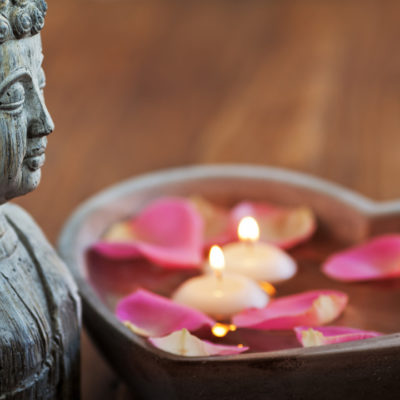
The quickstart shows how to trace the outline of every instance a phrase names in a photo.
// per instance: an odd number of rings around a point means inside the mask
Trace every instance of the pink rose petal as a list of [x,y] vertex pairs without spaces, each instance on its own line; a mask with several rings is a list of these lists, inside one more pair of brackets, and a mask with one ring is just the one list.
[[140,289],[120,301],[116,308],[116,316],[123,322],[129,322],[129,327],[137,333],[147,336],[163,336],[180,329],[185,328],[191,331],[196,330],[203,326],[213,326],[216,322],[199,311],[176,303],[166,298],[142,289]]
[[154,202],[142,211],[138,216],[128,223],[123,223],[113,228],[111,233],[102,240],[94,244],[92,249],[108,257],[117,259],[132,258],[142,256],[161,266],[179,268],[201,267],[202,257],[203,235],[203,223],[201,217],[188,200],[177,198],[166,198]]
[[141,253],[137,247],[133,243],[129,242],[111,242],[102,240],[95,243],[90,250],[93,250],[109,258],[112,258],[117,260],[130,259],[141,257]]
[[202,217],[204,224],[204,245],[205,249],[209,249],[213,245],[222,245],[236,239],[236,235],[232,234],[230,214],[229,210],[222,207],[218,206],[199,196],[194,196],[189,198],[190,201]]
[[233,324],[241,328],[245,328],[269,330],[280,330],[291,329],[297,326],[305,325],[310,326],[317,326],[329,323],[334,320],[342,313],[348,302],[348,296],[342,292],[330,290],[319,290],[315,291],[310,291],[277,299],[272,301],[264,309],[252,309],[246,310],[238,314],[233,317]]
[[318,346],[321,345],[333,344],[366,339],[381,336],[381,333],[373,331],[366,331],[352,328],[336,326],[318,327],[313,328],[302,326],[300,327],[295,327],[294,330],[299,341],[304,347]]
[[315,217],[311,209],[305,207],[287,208],[275,206],[265,203],[260,203],[242,202],[235,207],[232,211],[232,224],[237,227],[241,219],[247,216],[253,216],[257,221],[260,228],[260,240],[266,242],[273,244],[282,248],[291,248],[299,243],[307,240],[314,232],[316,228],[316,224]]
[[335,254],[328,259],[323,266],[322,270],[328,276],[333,279],[344,281],[361,281],[387,279],[400,277],[400,235],[388,235],[375,238],[366,243]]
[[165,337],[155,338],[150,338],[149,341],[156,347],[164,351],[181,356],[192,357],[220,355],[229,355],[238,354],[248,350],[248,347],[241,346],[219,345],[206,341],[201,340],[195,336],[190,334],[188,330],[182,328],[182,330],[174,332]]

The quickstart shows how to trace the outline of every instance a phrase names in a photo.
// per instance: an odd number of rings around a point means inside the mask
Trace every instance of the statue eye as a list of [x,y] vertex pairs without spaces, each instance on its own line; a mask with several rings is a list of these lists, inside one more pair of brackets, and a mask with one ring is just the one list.
[[12,113],[17,113],[22,111],[25,100],[25,90],[22,84],[18,82],[16,82],[4,91],[0,98],[0,110],[6,111]]

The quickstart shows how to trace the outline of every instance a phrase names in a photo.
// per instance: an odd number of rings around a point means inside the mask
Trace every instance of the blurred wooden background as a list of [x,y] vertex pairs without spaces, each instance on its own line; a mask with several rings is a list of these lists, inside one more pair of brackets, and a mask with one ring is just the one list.
[[[56,130],[50,138],[42,184],[36,192],[18,201],[31,212],[54,243],[65,219],[82,200],[108,185],[143,172],[173,166],[200,163],[238,162],[264,164],[292,168],[335,181],[376,199],[400,198],[400,50],[400,2],[385,0],[196,0],[49,0],[49,11],[43,37],[47,78],[46,100],[56,124]],[[117,382],[85,336],[83,346],[83,399],[116,399]]]

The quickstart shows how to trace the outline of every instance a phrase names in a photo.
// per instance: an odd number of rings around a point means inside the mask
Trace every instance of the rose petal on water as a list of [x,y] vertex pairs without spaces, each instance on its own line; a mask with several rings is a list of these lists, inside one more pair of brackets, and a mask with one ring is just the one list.
[[232,223],[234,227],[237,227],[241,219],[247,216],[252,216],[257,220],[260,230],[260,240],[266,242],[277,245],[282,248],[290,248],[310,238],[315,231],[316,227],[316,219],[312,210],[307,207],[296,207],[292,208],[284,207],[280,207],[266,203],[241,202],[232,211]]
[[306,325],[312,327],[329,323],[334,320],[342,313],[346,306],[348,301],[348,296],[342,292],[330,290],[314,290],[279,298],[272,300],[264,309],[249,309],[237,314],[233,318],[233,323],[239,328],[246,328],[266,330],[280,330],[291,329],[297,326]]
[[203,219],[204,227],[204,246],[206,250],[213,245],[222,245],[236,239],[236,235],[232,233],[231,227],[230,212],[228,209],[216,205],[200,196],[191,196],[189,200]]
[[165,297],[160,296],[143,289],[139,289],[132,294],[124,298],[117,304],[116,311],[117,317],[134,332],[143,336],[163,336],[180,329],[185,328],[193,332],[203,326],[214,326],[215,321],[199,311],[186,306],[180,305]]
[[204,341],[193,335],[186,329],[181,329],[183,330],[176,331],[165,337],[155,338],[150,338],[149,341],[156,347],[164,351],[177,355],[189,357],[209,356],[220,355],[229,355],[238,354],[248,350],[248,347],[242,346],[220,345],[205,341]]
[[104,238],[93,245],[92,249],[108,257],[118,259],[144,257],[156,264],[164,267],[179,268],[187,268],[200,267],[202,260],[203,238],[203,222],[201,217],[188,200],[179,198],[164,198],[154,202],[147,207],[137,216],[128,223],[120,224],[112,229]]
[[294,328],[298,341],[305,347],[317,346],[331,344],[342,343],[350,341],[362,340],[379,336],[383,334],[378,332],[361,330],[353,328],[337,326],[316,327],[302,326]]
[[322,268],[323,272],[332,279],[343,281],[362,281],[387,279],[400,277],[400,235],[387,235],[375,238],[365,243],[334,254],[326,260]]

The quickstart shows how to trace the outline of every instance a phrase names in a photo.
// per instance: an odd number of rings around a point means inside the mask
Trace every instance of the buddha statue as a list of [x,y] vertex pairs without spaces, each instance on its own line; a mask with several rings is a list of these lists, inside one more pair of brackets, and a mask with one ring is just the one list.
[[26,194],[38,186],[44,161],[47,137],[53,130],[54,126],[44,102],[43,92],[45,77],[41,64],[43,59],[40,34],[47,9],[45,0],[0,0],[0,248],[0,400],[17,399],[79,399],[79,378],[80,304],[75,286],[65,266],[31,217],[20,207],[5,203],[12,198]]

